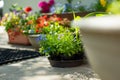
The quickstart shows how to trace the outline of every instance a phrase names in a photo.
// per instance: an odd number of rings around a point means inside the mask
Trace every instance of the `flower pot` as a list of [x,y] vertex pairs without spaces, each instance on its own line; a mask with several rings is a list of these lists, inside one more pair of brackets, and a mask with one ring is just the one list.
[[120,16],[105,16],[101,17],[94,17],[85,19],[78,21],[78,26],[80,26],[81,33],[82,35],[82,39],[88,59],[92,67],[98,74],[102,80],[119,80],[120,78],[120,62],[119,64],[120,58],[120,21]]
[[67,67],[76,67],[81,65],[85,63],[86,62],[82,59],[78,60],[62,60],[58,61],[56,60],[52,60],[49,56],[48,59],[49,61],[51,66],[54,67],[66,68]]
[[8,34],[8,36],[9,42],[7,43],[14,44],[26,45],[30,45],[30,43],[27,36],[21,33],[22,32],[16,32],[12,31],[11,32],[7,32]]
[[54,54],[48,57],[48,59],[50,63],[51,66],[54,67],[59,67],[63,68],[68,67],[76,67],[86,63],[86,61],[87,63],[86,58],[83,52],[78,53],[80,54],[75,54],[71,56],[57,55]]
[[[73,20],[74,18],[73,13],[69,12],[69,13],[55,14],[56,15],[59,17],[64,18],[68,18],[69,20]],[[83,17],[91,12],[78,12],[74,14],[76,15],[74,16],[78,16]],[[46,13],[42,15],[46,15],[51,16],[53,14]]]
[[[62,14],[57,14],[57,16],[64,18],[68,18],[69,20],[73,20],[74,18],[73,13],[64,13]],[[79,12],[74,14],[76,15],[74,16],[78,16],[82,17],[88,14],[89,13],[91,12]]]
[[39,50],[40,44],[39,46],[39,41],[37,39],[39,36],[39,34],[36,34],[32,35],[28,35],[28,38],[30,42],[34,49],[35,48],[37,50]]

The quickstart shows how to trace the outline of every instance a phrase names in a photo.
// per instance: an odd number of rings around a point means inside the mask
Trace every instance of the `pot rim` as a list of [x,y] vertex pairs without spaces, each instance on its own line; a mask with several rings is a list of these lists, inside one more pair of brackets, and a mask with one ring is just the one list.
[[72,60],[54,60],[50,58],[52,57],[48,57],[47,56],[48,60],[56,62],[68,62],[79,61],[83,61],[84,59]]
[[40,34],[30,34],[27,36],[32,37],[39,37]]

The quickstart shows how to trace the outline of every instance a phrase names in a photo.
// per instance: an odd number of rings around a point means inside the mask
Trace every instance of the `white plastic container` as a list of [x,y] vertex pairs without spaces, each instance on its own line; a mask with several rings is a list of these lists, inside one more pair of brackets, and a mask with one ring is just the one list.
[[74,23],[76,25],[80,27],[81,35],[82,35],[82,39],[85,50],[85,52],[91,65],[91,66],[100,77],[103,80],[120,80],[120,16],[104,16],[102,17],[94,17],[83,19]]

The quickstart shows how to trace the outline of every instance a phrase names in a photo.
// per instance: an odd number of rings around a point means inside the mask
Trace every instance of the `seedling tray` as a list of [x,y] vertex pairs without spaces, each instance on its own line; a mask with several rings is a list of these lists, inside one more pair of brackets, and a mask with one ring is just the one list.
[[23,50],[14,49],[10,49],[0,48],[0,65],[1,65],[14,62],[23,60],[28,59],[34,58],[37,57],[42,56],[39,52],[35,51]]

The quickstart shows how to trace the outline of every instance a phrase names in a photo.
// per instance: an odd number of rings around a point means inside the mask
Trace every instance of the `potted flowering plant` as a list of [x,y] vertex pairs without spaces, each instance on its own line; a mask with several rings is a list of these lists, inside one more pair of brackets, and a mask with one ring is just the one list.
[[[83,46],[81,42],[80,36],[78,35],[79,33],[78,29],[70,28],[64,28],[64,26],[60,26],[60,25],[56,23],[56,24],[52,25],[52,28],[48,28],[52,31],[50,33],[45,35],[42,35],[38,38],[42,41],[40,41],[40,46],[41,46],[39,50],[40,53],[48,56],[48,59],[51,65],[51,66],[56,67],[70,67],[79,66],[83,60],[84,56],[83,58],[84,55],[83,50]],[[56,26],[57,25],[57,28]]]
[[[66,2],[63,6],[58,6],[58,4],[55,5],[54,13],[57,13],[58,16],[67,17],[68,17],[69,20],[73,20],[74,18],[72,12],[75,12],[75,15],[78,16],[84,17],[85,16],[92,12],[102,13],[103,12],[104,13],[105,12],[107,7],[111,2],[111,0],[96,0],[96,2],[92,3],[90,3],[92,4],[88,6],[84,5],[83,1],[85,0],[83,0],[77,1],[74,7],[72,4],[72,1],[74,0],[67,0],[67,4]],[[56,8],[57,7],[59,8]]]
[[28,13],[33,9],[31,7],[27,7],[24,9],[15,4],[11,6],[13,7],[10,8],[10,13],[6,13],[3,17],[0,23],[1,23],[1,25],[5,26],[5,29],[8,34],[9,42],[10,43],[16,44],[20,44],[29,45],[30,44],[28,39],[27,36],[23,35],[21,31],[21,28],[25,26],[20,26],[20,20],[26,18],[24,17],[28,16]]
[[[72,12],[76,12],[74,13],[78,16],[79,15],[80,16],[84,16],[90,12],[85,12],[85,9],[84,11],[83,7],[84,6],[79,6],[79,11],[77,11],[78,9],[78,7],[76,8],[75,9],[73,5],[72,7],[72,1],[74,0],[65,0],[68,2],[64,4],[61,4],[62,6],[59,5],[60,3],[55,2],[55,0],[49,0],[48,2],[44,1],[39,0],[41,1],[38,3],[38,7],[40,8],[40,12],[44,15],[47,15],[45,14],[52,16],[50,15],[55,14],[59,17],[64,18],[68,18],[69,20],[73,20],[73,16]],[[77,4],[75,5],[79,5],[81,4]],[[82,11],[80,8],[82,7]]]
[[26,18],[26,20],[23,20],[22,23],[24,22],[25,23],[21,25],[25,26],[27,27],[23,27],[22,30],[23,33],[28,35],[28,37],[31,43],[36,50],[39,50],[40,45],[39,47],[39,42],[37,38],[38,38],[40,34],[49,34],[49,32],[51,32],[48,28],[48,27],[51,28],[53,24],[53,23],[57,22],[58,24],[63,25],[67,27],[71,26],[70,25],[70,21],[68,19],[64,18],[57,17],[56,15],[47,16],[47,15],[40,16],[32,15],[33,16],[28,16],[30,17]]
[[[80,64],[84,62],[83,57],[84,59],[83,45],[82,45],[79,33],[79,29],[78,28],[68,27],[64,26],[66,25],[61,25],[61,24],[57,22],[53,22],[50,26],[43,29],[44,30],[49,34],[44,35],[40,35],[38,39],[40,40],[40,46],[39,51],[40,53],[45,55],[48,56],[48,59],[51,65],[51,66],[56,67],[72,67],[82,65]],[[75,17],[75,13],[74,16],[74,18],[75,20],[80,19],[80,16]]]
[[38,40],[37,39],[40,34],[44,33],[42,30],[43,28],[48,26],[48,22],[47,21],[46,22],[47,18],[46,16],[40,16],[35,14],[30,16],[29,16],[24,20],[25,19],[21,20],[21,23],[23,23],[22,26],[27,26],[22,28],[22,33],[26,34],[27,35],[30,42],[35,49],[38,50],[39,46]]

